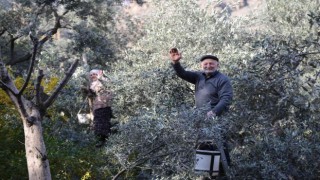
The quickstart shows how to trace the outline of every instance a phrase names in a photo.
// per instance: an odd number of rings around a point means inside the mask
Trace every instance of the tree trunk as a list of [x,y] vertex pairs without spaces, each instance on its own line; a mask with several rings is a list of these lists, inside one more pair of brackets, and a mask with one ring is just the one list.
[[51,175],[49,166],[49,162],[47,156],[46,149],[43,138],[42,128],[41,121],[37,120],[30,128],[24,120],[25,147],[26,151],[27,164],[29,177],[30,180],[47,180],[51,179]]
[[40,96],[40,85],[43,75],[40,69],[39,74],[37,81],[36,94],[36,105],[31,101],[28,100],[23,97],[23,94],[29,82],[32,73],[32,69],[33,63],[34,65],[37,44],[36,43],[34,50],[31,63],[29,68],[30,72],[27,77],[26,81],[20,90],[18,90],[8,73],[4,64],[0,59],[0,88],[3,89],[10,98],[14,104],[20,115],[23,123],[25,139],[25,146],[27,163],[29,178],[31,180],[51,180],[51,175],[50,170],[49,163],[43,137],[42,120],[42,116],[45,112],[48,107],[53,103],[58,94],[69,81],[77,66],[79,61],[77,60],[72,64],[65,76],[50,97],[49,97],[43,102]]
[[[23,121],[24,132],[25,138],[25,146],[27,163],[29,178],[31,180],[51,180],[51,176],[48,158],[47,157],[46,147],[45,146],[43,136],[42,122],[42,118],[40,115],[39,109],[33,105],[30,101],[26,100],[22,100],[23,103],[19,105],[19,111]],[[28,116],[33,118],[32,125],[28,121],[26,116],[22,113],[24,106]]]

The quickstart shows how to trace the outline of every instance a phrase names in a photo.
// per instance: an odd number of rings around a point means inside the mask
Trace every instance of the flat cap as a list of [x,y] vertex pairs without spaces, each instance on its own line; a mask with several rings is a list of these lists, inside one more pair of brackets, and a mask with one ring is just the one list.
[[205,55],[201,57],[200,60],[201,62],[206,59],[210,59],[215,60],[219,62],[219,60],[216,56],[210,55]]

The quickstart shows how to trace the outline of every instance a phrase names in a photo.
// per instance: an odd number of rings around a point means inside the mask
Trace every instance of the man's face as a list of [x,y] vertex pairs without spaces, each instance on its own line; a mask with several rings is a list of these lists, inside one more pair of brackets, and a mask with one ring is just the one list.
[[219,62],[215,60],[211,59],[204,59],[201,63],[201,67],[206,74],[209,74],[215,72],[219,67]]

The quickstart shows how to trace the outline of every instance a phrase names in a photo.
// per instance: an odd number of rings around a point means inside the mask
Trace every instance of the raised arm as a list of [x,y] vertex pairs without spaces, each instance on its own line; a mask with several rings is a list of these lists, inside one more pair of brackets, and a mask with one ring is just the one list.
[[180,59],[182,58],[181,54],[178,50],[177,48],[174,48],[170,49],[170,58],[173,64],[179,63]]
[[170,60],[172,61],[172,65],[178,76],[183,79],[191,83],[196,84],[197,79],[198,77],[197,73],[189,71],[187,71],[182,67],[180,63],[180,59],[182,58],[181,53],[176,49],[178,48],[172,48],[170,51]]

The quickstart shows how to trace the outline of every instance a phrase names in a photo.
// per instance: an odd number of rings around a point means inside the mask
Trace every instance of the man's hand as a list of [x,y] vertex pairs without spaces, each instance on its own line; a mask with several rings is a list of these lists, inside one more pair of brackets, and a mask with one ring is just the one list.
[[181,58],[181,52],[180,54],[177,48],[173,48],[171,49],[170,50],[170,57],[171,61],[175,64],[175,63],[179,62],[179,61]]
[[207,116],[208,118],[212,118],[216,117],[216,112],[215,114],[212,110],[208,112],[207,111]]

